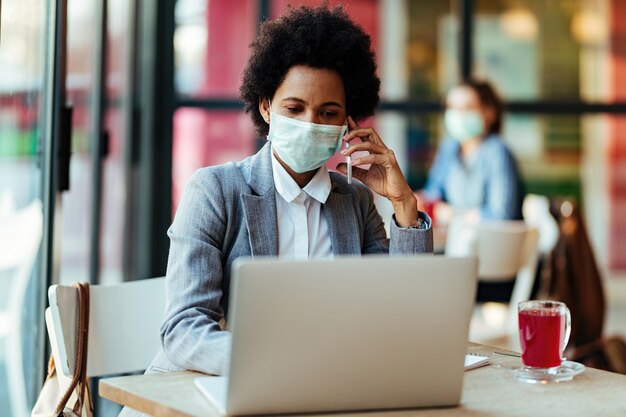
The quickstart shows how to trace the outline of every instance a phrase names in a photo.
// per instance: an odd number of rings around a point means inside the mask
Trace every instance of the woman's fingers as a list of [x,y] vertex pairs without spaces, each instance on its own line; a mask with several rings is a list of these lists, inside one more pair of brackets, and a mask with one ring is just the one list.
[[370,142],[363,142],[351,144],[349,148],[343,149],[339,152],[345,156],[349,156],[358,151],[367,151],[371,153],[384,154],[393,153],[389,148]]
[[351,159],[351,165],[356,166],[369,164],[374,165],[379,165],[389,167],[395,163],[395,157],[392,152],[391,154],[371,154],[361,157]]
[[[373,128],[361,128],[349,117],[348,124],[351,131],[343,137],[343,141],[347,143],[356,138],[360,139],[360,143],[351,144],[348,149],[344,149],[340,152],[346,156],[351,156],[350,163],[353,177],[366,184],[373,191],[389,199],[395,205],[398,201],[404,206],[408,195],[414,200],[412,192],[400,170],[394,153],[384,143]],[[396,211],[398,224],[413,225],[416,221],[415,214],[418,207],[414,206],[407,210],[401,209],[402,219],[398,218],[398,212]],[[347,170],[347,165],[343,163],[336,168],[344,174]],[[370,165],[369,169],[356,168],[363,165]],[[358,151],[366,151],[364,155],[353,153]]]
[[[360,181],[365,183],[365,178],[367,177],[368,171],[368,170],[356,167],[352,167],[352,177],[355,178]],[[344,174],[347,174],[347,164],[345,163],[339,163],[336,168],[338,171]]]
[[384,145],[382,141],[374,129],[370,128],[364,128],[352,130],[345,135],[342,140],[345,142],[349,142],[357,137],[363,141],[375,143],[380,145]]
[[350,130],[343,138],[343,142],[349,142],[355,138],[359,138],[363,141],[371,142],[380,145],[384,146],[384,144],[379,136],[376,131],[372,128],[362,128],[350,117],[348,117],[348,125]]
[[[344,142],[349,142],[353,139],[358,137],[363,142],[351,144],[349,148],[340,150],[344,156],[352,156],[351,165],[354,166],[372,164],[384,165],[390,167],[396,163],[395,156],[392,150],[386,147],[374,129],[370,128],[361,128],[349,117],[348,122],[352,130],[343,138]],[[354,157],[353,152],[366,151],[369,155]],[[353,170],[353,176],[358,177]]]
[[343,155],[347,156],[351,155],[355,152],[362,151],[366,151],[372,153],[384,153],[391,152],[391,150],[385,146],[382,146],[378,144],[370,142],[360,142],[358,143],[351,143],[349,148],[345,148],[340,151]]

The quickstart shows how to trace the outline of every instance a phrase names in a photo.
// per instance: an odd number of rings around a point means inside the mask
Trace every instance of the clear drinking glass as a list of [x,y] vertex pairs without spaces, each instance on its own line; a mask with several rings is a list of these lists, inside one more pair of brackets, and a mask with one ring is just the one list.
[[571,331],[571,313],[564,303],[555,301],[539,300],[523,301],[518,304],[518,317],[521,353],[522,362],[524,366],[515,371],[516,378],[526,382],[558,382],[568,380],[584,370],[584,366],[571,361],[564,361],[563,352],[568,342]]

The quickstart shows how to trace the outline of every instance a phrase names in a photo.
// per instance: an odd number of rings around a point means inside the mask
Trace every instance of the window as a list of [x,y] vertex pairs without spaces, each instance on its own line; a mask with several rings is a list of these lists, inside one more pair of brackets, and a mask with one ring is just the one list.
[[[46,77],[46,62],[48,28],[46,24],[48,13],[47,2],[43,0],[3,0],[0,5],[2,9],[2,45],[0,52],[0,242],[4,237],[2,231],[6,231],[14,209],[19,211],[34,201],[42,199],[42,160],[39,153],[42,139],[45,135],[45,123],[47,90]],[[0,331],[0,415],[20,415],[29,411],[35,390],[39,387],[43,363],[43,356],[39,347],[40,326],[42,309],[38,298],[41,285],[39,265],[37,261],[27,282],[18,282],[14,275],[15,269],[0,271],[0,314],[5,314],[3,320],[9,319],[8,326],[1,326],[9,332]],[[19,340],[21,358],[7,347],[10,339]],[[0,246],[10,244],[4,240]],[[12,374],[11,365],[17,372]],[[21,326],[16,326],[21,320]]]

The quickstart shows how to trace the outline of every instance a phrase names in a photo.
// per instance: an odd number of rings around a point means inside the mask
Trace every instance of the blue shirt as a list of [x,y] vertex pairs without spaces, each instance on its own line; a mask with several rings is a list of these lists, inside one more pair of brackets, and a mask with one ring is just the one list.
[[524,193],[515,159],[501,138],[495,134],[484,139],[475,153],[465,160],[461,157],[460,145],[455,139],[447,139],[440,145],[423,191],[427,199],[439,199],[445,201],[455,209],[462,210],[479,209],[482,219],[507,220],[522,220],[522,204]]

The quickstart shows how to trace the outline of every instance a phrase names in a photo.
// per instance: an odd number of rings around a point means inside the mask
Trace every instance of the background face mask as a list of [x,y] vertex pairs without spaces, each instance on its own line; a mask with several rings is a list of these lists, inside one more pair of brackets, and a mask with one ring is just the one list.
[[280,158],[284,162],[295,172],[301,173],[317,169],[332,157],[340,148],[341,140],[347,129],[347,125],[340,126],[332,125],[324,125],[305,122],[283,116],[272,112],[270,119],[270,127],[267,139],[272,142],[272,146]]
[[447,130],[452,137],[462,143],[472,138],[482,136],[484,129],[484,122],[481,114],[476,111],[469,111],[450,109],[445,111],[444,122]]

